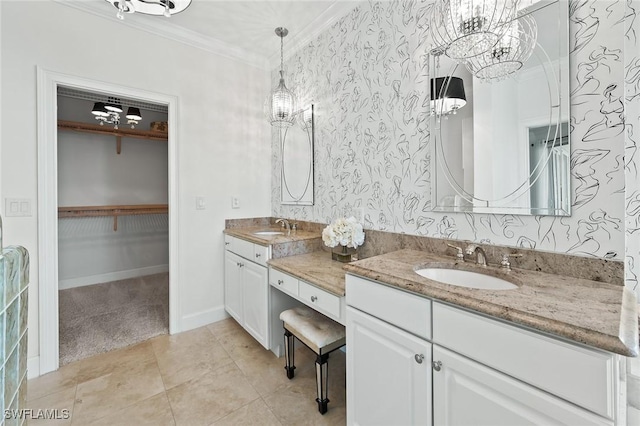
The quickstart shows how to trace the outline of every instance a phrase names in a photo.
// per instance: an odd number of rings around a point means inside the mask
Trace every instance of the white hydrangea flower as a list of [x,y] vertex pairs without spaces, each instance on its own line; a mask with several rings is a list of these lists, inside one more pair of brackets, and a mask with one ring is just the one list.
[[325,228],[322,233],[322,238],[325,245],[332,248],[339,245],[349,247],[356,248],[364,243],[365,236],[362,225],[353,216],[346,219],[342,218],[337,219]]

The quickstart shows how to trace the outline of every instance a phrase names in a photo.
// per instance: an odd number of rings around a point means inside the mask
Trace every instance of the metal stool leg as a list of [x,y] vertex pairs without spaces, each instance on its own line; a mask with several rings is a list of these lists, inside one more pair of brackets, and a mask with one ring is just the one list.
[[295,367],[294,362],[294,351],[295,353],[294,344],[294,335],[285,329],[284,335],[285,345],[285,356],[286,364],[285,368],[288,379],[292,379],[294,376],[294,371]]
[[328,353],[323,355],[317,355],[316,364],[317,397],[318,409],[321,414],[325,414],[327,411],[327,403],[329,402],[328,395]]

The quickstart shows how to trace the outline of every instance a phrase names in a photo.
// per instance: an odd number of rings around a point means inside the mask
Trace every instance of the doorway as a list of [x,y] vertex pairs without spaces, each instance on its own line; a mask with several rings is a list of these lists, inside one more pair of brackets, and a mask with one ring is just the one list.
[[177,137],[177,105],[178,101],[176,97],[58,73],[38,68],[37,102],[38,118],[38,247],[39,301],[39,346],[38,375],[55,370],[59,367],[59,303],[58,290],[59,282],[58,223],[58,164],[57,160],[58,142],[58,103],[57,96],[59,87],[138,100],[167,106],[167,119],[172,125],[168,128],[167,141],[168,196],[169,274],[169,334],[180,331],[180,319],[177,285],[180,275],[178,260],[178,232]]

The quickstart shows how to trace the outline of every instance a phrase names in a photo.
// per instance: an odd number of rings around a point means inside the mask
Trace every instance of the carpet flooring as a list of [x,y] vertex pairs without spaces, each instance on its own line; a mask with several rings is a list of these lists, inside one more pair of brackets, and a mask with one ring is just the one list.
[[168,272],[129,279],[67,289],[59,291],[59,335],[60,341],[59,356],[60,366],[98,354],[132,345],[162,334],[168,334],[169,280]]

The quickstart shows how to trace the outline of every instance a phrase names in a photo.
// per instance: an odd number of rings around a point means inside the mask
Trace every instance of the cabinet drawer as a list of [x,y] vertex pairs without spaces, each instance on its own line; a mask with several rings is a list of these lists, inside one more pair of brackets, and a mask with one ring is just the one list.
[[340,318],[340,298],[321,289],[303,281],[299,281],[299,296],[302,301],[312,307],[322,312],[323,311],[336,318]]
[[232,244],[233,248],[233,252],[249,260],[254,260],[254,244],[250,242],[241,239],[235,238]]
[[298,279],[277,270],[270,268],[269,273],[270,281],[271,285],[283,291],[291,294],[297,297],[298,293]]
[[267,246],[262,246],[257,244],[253,244],[254,248],[254,254],[252,260],[256,261],[255,262],[264,266],[267,266],[267,261],[269,258],[269,247]]
[[431,341],[431,300],[361,278],[346,274],[346,298],[347,304],[420,337]]
[[433,341],[443,346],[576,404],[608,418],[614,418],[614,403],[615,357],[611,354],[590,349],[523,329],[495,320],[438,303],[434,303],[433,312]]
[[235,239],[235,238],[228,235],[224,235],[224,242],[225,250],[234,251],[233,248],[233,243]]

